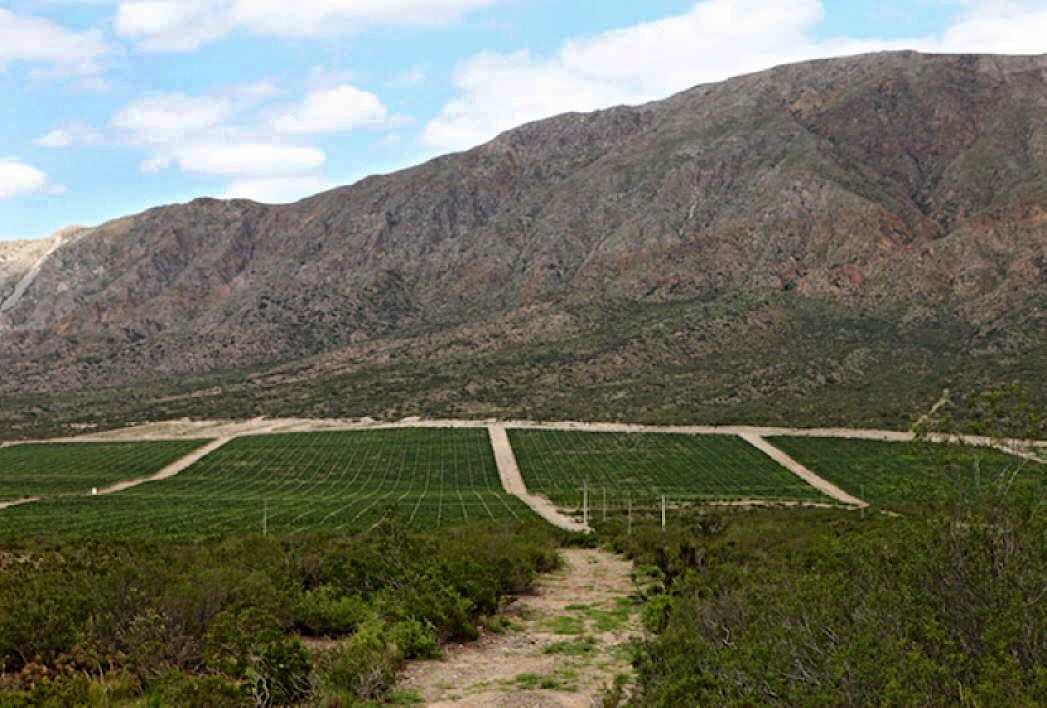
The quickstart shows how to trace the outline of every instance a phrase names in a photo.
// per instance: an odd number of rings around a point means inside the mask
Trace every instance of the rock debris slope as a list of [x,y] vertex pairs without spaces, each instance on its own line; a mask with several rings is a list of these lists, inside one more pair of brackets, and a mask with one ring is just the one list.
[[[571,400],[613,402],[635,417],[701,404],[751,409],[762,401],[807,399],[842,381],[855,382],[854,396],[888,394],[898,375],[982,378],[985,371],[1017,378],[1042,369],[1047,231],[1047,56],[936,56],[902,52],[802,63],[698,87],[650,105],[560,116],[517,128],[482,146],[284,206],[207,199],[152,210],[102,225],[52,252],[13,305],[0,314],[0,395],[118,386],[219,371],[266,371],[292,361],[313,380],[381,366],[429,371],[427,384],[404,384],[404,398],[437,413],[505,412],[511,398],[532,411],[568,414]],[[463,355],[502,357],[501,394],[486,390],[461,363]],[[0,298],[18,282],[0,254]],[[532,366],[546,356],[558,358],[556,367]],[[323,414],[356,413],[333,406]],[[674,386],[674,374],[692,377]]]

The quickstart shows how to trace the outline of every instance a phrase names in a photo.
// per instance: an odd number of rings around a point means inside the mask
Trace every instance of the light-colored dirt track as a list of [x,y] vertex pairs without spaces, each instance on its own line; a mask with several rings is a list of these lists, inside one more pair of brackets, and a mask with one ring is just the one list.
[[5,501],[0,502],[0,510],[9,508],[29,503],[36,502],[40,500],[38,497],[27,497],[21,499]]
[[[866,503],[820,477],[776,447],[765,438],[775,436],[807,436],[909,442],[916,438],[912,432],[839,428],[791,428],[756,426],[656,426],[621,423],[551,422],[478,420],[431,420],[416,418],[380,423],[368,418],[354,419],[257,418],[246,421],[196,421],[188,419],[148,423],[127,428],[48,440],[0,442],[0,447],[26,442],[146,441],[197,438],[215,438],[214,442],[148,478],[117,483],[98,492],[104,494],[118,492],[148,481],[165,479],[179,472],[228,440],[236,437],[278,433],[410,428],[415,427],[442,428],[488,428],[505,491],[519,497],[540,515],[555,525],[574,531],[586,531],[585,526],[559,512],[550,501],[527,491],[506,434],[506,428],[572,431],[632,433],[668,433],[702,435],[735,435],[741,437],[832,498],[855,507],[865,507]],[[1010,454],[1043,464],[1047,441],[999,441],[980,436],[939,436],[930,437],[933,442],[961,442],[973,445],[994,447]],[[17,500],[20,505],[37,499]],[[14,503],[0,504],[0,510]]]
[[[630,670],[620,647],[632,636],[639,636],[639,623],[628,599],[634,588],[631,578],[632,566],[627,560],[602,550],[568,549],[562,551],[566,568],[540,579],[535,594],[518,597],[505,612],[517,627],[500,634],[486,633],[475,643],[445,647],[445,659],[413,662],[406,667],[400,687],[418,693],[428,706],[570,706],[589,708],[617,674]],[[590,648],[583,652],[558,652],[565,642]]]
[[126,490],[140,485],[147,482],[158,481],[170,478],[176,475],[204,457],[229,442],[234,438],[226,437],[214,440],[186,456],[165,467],[153,475],[148,477],[132,480],[125,480],[98,490],[98,495],[106,495]]
[[504,426],[495,424],[488,427],[489,435],[503,489],[509,494],[518,497],[549,523],[569,531],[578,532],[590,532],[590,528],[560,513],[551,501],[543,497],[528,492]]
[[[115,493],[135,487],[147,482],[157,481],[173,477],[207,455],[233,439],[231,436],[214,440],[191,453],[168,465],[156,473],[148,477],[130,480],[124,480],[97,490],[97,495],[106,495]],[[40,497],[30,497],[12,501],[0,502],[0,510],[24,504],[40,501]]]
[[[409,418],[393,422],[377,422],[370,418],[354,419],[306,419],[302,418],[274,419],[257,418],[249,421],[194,421],[187,419],[149,423],[128,428],[61,438],[52,441],[95,440],[120,441],[162,440],[175,438],[240,436],[280,432],[304,432],[412,427],[481,428],[496,424],[509,428],[548,430],[573,430],[595,432],[637,432],[730,435],[754,434],[761,437],[792,436],[827,437],[905,442],[913,441],[915,436],[913,432],[831,427],[819,428],[797,428],[737,425],[725,426],[664,426],[617,423],[558,421],[553,422],[477,420],[436,420]],[[946,436],[931,436],[933,442],[955,441],[981,446],[995,446],[1013,454],[1034,459],[1040,450],[1047,450],[1047,441],[996,440],[983,436],[968,435]]]
[[750,433],[742,433],[740,437],[754,447],[765,453],[780,465],[799,477],[811,486],[817,489],[828,496],[844,503],[860,507],[867,507],[868,503],[846,492],[834,484],[824,479],[760,436]]

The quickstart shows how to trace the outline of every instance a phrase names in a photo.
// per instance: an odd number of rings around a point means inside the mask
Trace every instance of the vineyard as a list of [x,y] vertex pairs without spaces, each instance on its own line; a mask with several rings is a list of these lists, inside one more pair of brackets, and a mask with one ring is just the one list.
[[1007,471],[1018,471],[1010,487],[1010,494],[1042,499],[1047,489],[1047,469],[1042,465],[1022,460],[991,449],[864,440],[808,437],[773,437],[771,442],[820,476],[875,505],[897,507],[924,503],[991,489]]
[[590,507],[597,508],[607,499],[609,505],[619,505],[628,500],[639,506],[652,506],[662,494],[671,502],[745,499],[760,500],[831,501],[738,437],[725,435],[696,435],[657,433],[601,433],[574,431],[547,431],[510,429],[510,439],[529,491],[544,495],[564,508],[577,508],[582,504],[583,483],[590,489]]
[[189,440],[133,443],[52,443],[24,444],[0,449],[0,501],[35,496],[55,496],[67,494],[88,494],[93,487],[103,487],[123,480],[147,477],[203,445],[207,441]]
[[519,499],[503,493],[486,430],[399,429],[356,432],[295,433],[237,438],[169,480],[148,483],[111,496],[50,500],[7,510],[0,517],[0,535],[7,537],[60,532],[64,535],[110,534],[123,536],[208,537],[239,531],[283,533],[315,529],[354,530],[370,527],[384,517],[395,517],[411,528],[433,528],[494,519],[531,518],[531,512]]

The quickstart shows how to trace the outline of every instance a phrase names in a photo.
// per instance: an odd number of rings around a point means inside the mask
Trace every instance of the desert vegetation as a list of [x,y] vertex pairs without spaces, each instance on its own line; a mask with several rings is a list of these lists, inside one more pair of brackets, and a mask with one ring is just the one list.
[[620,523],[604,529],[613,544],[656,578],[646,597],[644,620],[652,637],[634,646],[637,685],[629,702],[639,705],[1041,705],[1047,698],[1045,678],[1047,616],[1042,599],[1047,553],[1043,504],[989,497],[955,506],[944,505],[924,516],[895,517],[823,510],[760,511],[725,514],[695,513],[664,531],[655,523],[634,526],[630,534]]
[[103,538],[87,541],[40,540],[7,546],[0,575],[0,659],[3,663],[0,704],[7,706],[126,705],[197,706],[319,704],[338,706],[388,698],[397,671],[405,659],[438,656],[441,642],[475,639],[479,622],[496,613],[505,594],[526,591],[537,574],[556,568],[559,538],[553,529],[535,522],[450,528],[437,533],[406,532],[391,522],[357,534],[313,534],[284,537],[245,535],[200,542],[165,542]]

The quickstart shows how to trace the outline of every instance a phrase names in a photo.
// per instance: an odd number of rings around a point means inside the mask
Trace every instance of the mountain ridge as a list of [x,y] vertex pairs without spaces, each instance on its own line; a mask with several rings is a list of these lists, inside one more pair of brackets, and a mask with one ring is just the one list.
[[[1047,217],[1047,56],[1011,57],[877,53],[791,65],[690,89],[662,101],[583,114],[565,114],[507,131],[484,145],[284,205],[206,199],[153,209],[99,226],[53,253],[19,301],[0,316],[0,368],[13,373],[0,381],[0,396],[145,384],[152,380],[329,361],[337,375],[390,364],[383,351],[440,376],[443,364],[471,347],[479,354],[588,338],[610,329],[616,310],[719,308],[720,314],[697,322],[678,315],[680,352],[660,335],[636,334],[651,350],[640,355],[626,342],[578,366],[600,381],[618,371],[618,359],[641,358],[644,376],[686,368],[716,354],[708,338],[718,330],[724,354],[762,329],[782,333],[787,322],[822,303],[838,316],[897,330],[954,328],[967,342],[944,340],[958,362],[974,356],[979,371],[1034,370],[1042,337]],[[804,396],[767,362],[744,361],[735,379],[748,380],[757,368],[773,380],[746,393],[723,379],[700,397],[727,407],[775,395]],[[480,412],[504,409],[482,395],[460,404]],[[889,363],[877,354],[861,375]]]

